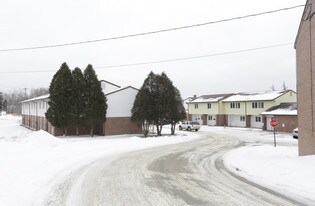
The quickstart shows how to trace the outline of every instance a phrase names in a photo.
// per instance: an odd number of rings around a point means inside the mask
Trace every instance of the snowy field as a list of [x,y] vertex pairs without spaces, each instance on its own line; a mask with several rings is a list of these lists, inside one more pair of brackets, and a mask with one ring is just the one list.
[[166,136],[158,138],[145,138],[121,136],[109,137],[77,137],[57,138],[43,131],[39,131],[35,132],[20,126],[21,118],[10,116],[2,116],[0,119],[0,163],[1,167],[0,172],[0,205],[7,206],[33,205],[42,197],[46,195],[47,189],[55,183],[60,178],[64,178],[70,171],[99,158],[116,156],[125,152],[170,144],[174,144],[199,138],[198,134],[187,136],[180,135],[176,136]]
[[[246,142],[246,146],[229,152],[224,158],[226,166],[235,173],[259,184],[279,191],[292,197],[302,196],[315,202],[315,180],[314,176],[315,166],[315,156],[298,157],[297,140],[292,138],[291,134],[277,134],[277,148],[273,147],[273,133],[254,129],[213,127],[203,126],[200,132],[181,132],[188,135],[167,136],[158,138],[143,138],[126,136],[106,137],[77,137],[57,138],[43,131],[34,132],[20,126],[21,118],[10,116],[1,116],[0,121],[0,201],[0,205],[11,206],[32,205],[41,197],[47,195],[47,189],[55,183],[59,178],[63,178],[73,170],[96,159],[106,157],[110,158],[126,152],[169,144],[174,144],[199,138],[203,132],[208,132],[229,135]],[[164,133],[167,128],[163,128]]]

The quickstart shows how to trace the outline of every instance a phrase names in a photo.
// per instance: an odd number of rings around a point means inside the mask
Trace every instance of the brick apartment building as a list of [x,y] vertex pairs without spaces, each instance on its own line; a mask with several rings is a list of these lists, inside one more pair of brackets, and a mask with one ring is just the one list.
[[297,80],[298,114],[299,138],[299,155],[315,155],[315,51],[315,21],[314,17],[315,9],[315,0],[308,0],[306,3],[298,31],[295,43],[296,54],[297,72]]

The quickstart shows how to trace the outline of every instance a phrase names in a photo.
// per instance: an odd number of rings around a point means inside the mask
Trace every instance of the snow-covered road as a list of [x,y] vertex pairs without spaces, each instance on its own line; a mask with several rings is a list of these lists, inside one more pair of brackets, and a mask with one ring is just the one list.
[[[79,137],[56,138],[42,131],[35,132],[19,126],[20,118],[10,116],[0,117],[0,205],[12,206],[73,205],[135,205],[255,205],[283,205],[298,204],[315,205],[315,179],[312,173],[315,169],[315,156],[303,157],[297,157],[297,141],[288,134],[277,134],[278,148],[273,148],[273,137],[271,133],[254,129],[238,128],[202,127],[201,132],[181,132],[176,136],[153,138],[143,138],[122,136],[118,137]],[[238,145],[248,145],[235,150]],[[226,165],[233,173],[229,172],[225,167]]]
[[203,132],[205,139],[200,139],[190,142],[153,148],[129,153],[113,158],[106,158],[98,160],[92,163],[81,167],[71,173],[70,178],[65,179],[58,184],[54,186],[50,196],[46,201],[44,205],[74,205],[78,206],[95,205],[279,205],[303,205],[303,204],[271,190],[232,175],[225,168],[223,164],[222,155],[228,151],[243,144],[238,139],[230,137],[226,135],[209,135],[209,132]]

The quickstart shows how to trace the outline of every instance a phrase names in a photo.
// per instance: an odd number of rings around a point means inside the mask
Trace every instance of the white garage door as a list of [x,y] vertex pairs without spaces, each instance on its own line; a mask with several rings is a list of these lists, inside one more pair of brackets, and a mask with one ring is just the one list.
[[228,126],[235,127],[246,127],[246,125],[245,116],[235,115],[228,115]]

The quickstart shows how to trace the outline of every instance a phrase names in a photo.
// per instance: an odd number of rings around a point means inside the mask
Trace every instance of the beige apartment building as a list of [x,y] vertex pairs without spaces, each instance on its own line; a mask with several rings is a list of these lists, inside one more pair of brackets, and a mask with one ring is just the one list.
[[264,124],[269,124],[262,119],[261,113],[272,107],[279,105],[282,103],[292,103],[296,102],[296,93],[291,90],[285,90],[283,91],[275,91],[255,92],[232,94],[206,95],[201,96],[194,100],[188,103],[188,107],[189,119],[193,121],[199,121],[202,125],[217,126],[243,127],[258,128],[263,128]]
[[295,43],[296,54],[297,72],[297,85],[298,107],[299,144],[299,155],[315,155],[315,21],[314,17],[315,9],[315,0],[308,0],[304,9],[297,35]]

